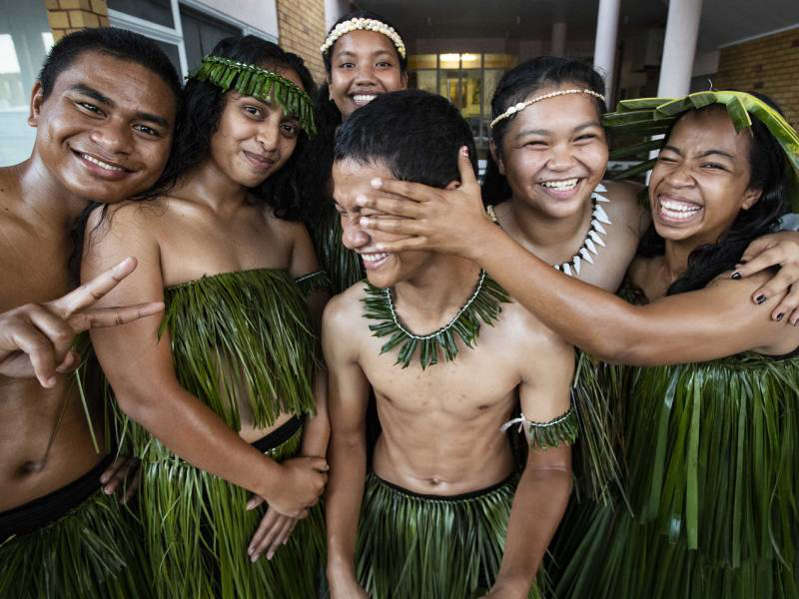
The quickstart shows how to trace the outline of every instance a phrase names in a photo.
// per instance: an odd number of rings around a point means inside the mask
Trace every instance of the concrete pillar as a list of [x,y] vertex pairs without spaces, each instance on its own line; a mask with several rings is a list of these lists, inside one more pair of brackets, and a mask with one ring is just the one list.
[[657,96],[662,97],[677,97],[689,94],[702,6],[702,0],[670,0],[669,4],[659,82]]
[[564,21],[560,21],[553,23],[552,31],[551,50],[551,55],[561,57],[565,55],[567,28],[567,23]]
[[597,21],[594,56],[594,68],[604,75],[606,87],[606,99],[609,109],[613,107],[613,84],[614,80],[618,25],[619,20],[620,0],[600,0]]

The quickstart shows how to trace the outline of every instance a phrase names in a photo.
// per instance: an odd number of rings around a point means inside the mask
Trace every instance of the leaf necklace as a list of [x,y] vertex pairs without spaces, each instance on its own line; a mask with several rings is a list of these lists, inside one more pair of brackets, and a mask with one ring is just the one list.
[[510,301],[507,292],[481,269],[477,285],[472,294],[447,324],[429,334],[416,335],[405,327],[396,312],[390,288],[380,289],[366,282],[366,297],[362,299],[365,306],[364,318],[378,322],[368,326],[374,337],[390,336],[388,340],[381,348],[380,355],[399,346],[399,352],[395,363],[405,368],[409,365],[418,346],[420,350],[420,361],[422,368],[438,363],[441,354],[445,361],[453,361],[459,352],[456,336],[460,338],[467,347],[473,348],[479,334],[481,321],[492,326],[502,311],[501,303]]

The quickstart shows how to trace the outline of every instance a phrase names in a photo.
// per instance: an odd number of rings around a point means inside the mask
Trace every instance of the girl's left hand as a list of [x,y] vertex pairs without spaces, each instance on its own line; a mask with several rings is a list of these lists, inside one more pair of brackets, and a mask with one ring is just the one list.
[[741,264],[737,265],[733,277],[746,277],[778,265],[779,270],[771,279],[752,294],[752,301],[757,304],[764,303],[768,298],[788,292],[772,312],[771,317],[775,320],[786,318],[794,326],[799,322],[799,232],[783,231],[762,236],[752,242],[741,257]]
[[[248,555],[252,563],[256,561],[266,552],[267,559],[271,560],[278,548],[287,542],[290,535],[299,520],[279,513],[275,510],[268,509],[261,521],[248,546]],[[263,498],[255,496],[247,504],[247,510],[253,509],[264,502]]]

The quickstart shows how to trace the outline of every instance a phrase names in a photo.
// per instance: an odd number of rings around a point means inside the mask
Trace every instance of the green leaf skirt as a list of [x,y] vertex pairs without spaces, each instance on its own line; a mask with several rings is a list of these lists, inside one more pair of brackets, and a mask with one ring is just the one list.
[[624,429],[617,449],[625,468],[624,491],[614,503],[574,502],[564,519],[554,549],[559,599],[641,597],[656,599],[722,597],[726,599],[799,597],[799,362],[799,358],[777,360],[751,353],[710,362],[645,368],[621,367],[615,407]]
[[94,599],[103,598],[126,599],[152,596],[146,561],[140,540],[142,534],[134,518],[124,507],[119,505],[115,496],[107,496],[98,487],[97,491],[63,516],[47,525],[32,532],[0,541],[0,597],[18,599]]
[[[465,599],[482,596],[494,582],[501,563],[512,502],[518,480],[516,473],[503,482],[484,490],[454,497],[421,495],[402,489],[370,473],[367,477],[359,529],[357,568],[359,581],[372,599]],[[540,597],[535,584],[528,597]]]
[[[265,512],[264,506],[247,512],[248,491],[192,466],[174,455],[142,463],[143,475],[140,493],[141,518],[145,528],[145,541],[158,599],[253,599],[257,598],[304,599],[317,597],[325,550],[323,516],[319,505],[315,506],[308,517],[298,523],[286,544],[280,547],[270,561],[263,557],[253,564],[246,553],[250,540]],[[301,426],[289,439],[265,453],[280,462],[294,455],[299,447],[302,431]]]

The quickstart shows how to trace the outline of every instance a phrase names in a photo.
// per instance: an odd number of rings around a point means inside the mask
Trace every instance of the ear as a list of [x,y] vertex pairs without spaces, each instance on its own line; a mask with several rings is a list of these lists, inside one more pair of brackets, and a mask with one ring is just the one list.
[[41,109],[44,99],[43,90],[40,82],[37,80],[32,89],[31,95],[29,115],[27,121],[30,127],[37,127]]
[[742,210],[748,210],[757,203],[760,199],[762,195],[762,189],[752,188],[747,188],[744,194],[743,200],[741,206]]
[[402,73],[401,78],[401,89],[403,90],[407,89],[408,81],[408,76],[407,71]]
[[495,143],[492,138],[489,142],[489,149],[492,157],[498,167],[500,174],[506,176],[504,164],[497,150]]

